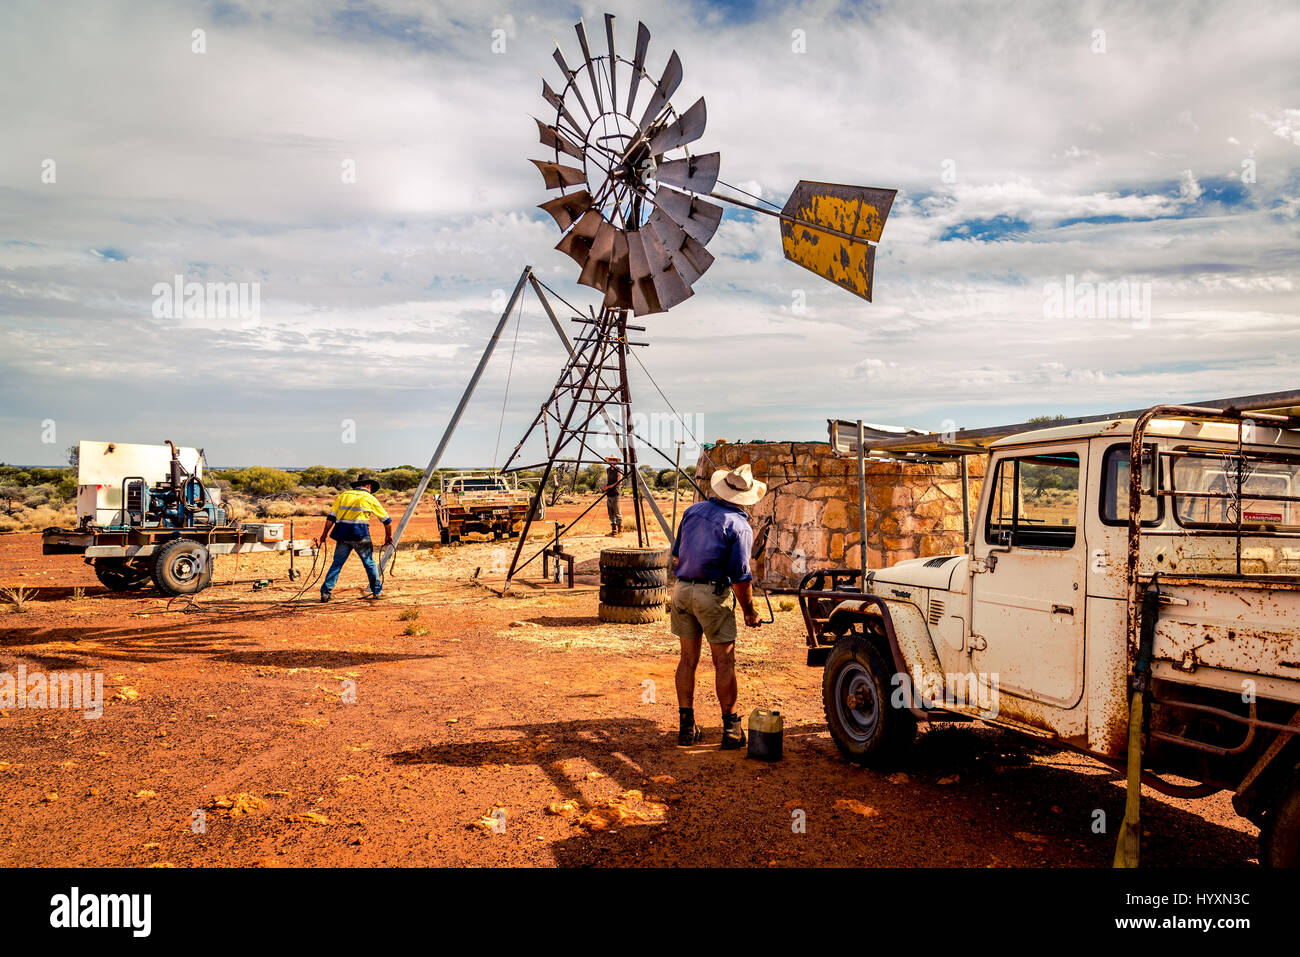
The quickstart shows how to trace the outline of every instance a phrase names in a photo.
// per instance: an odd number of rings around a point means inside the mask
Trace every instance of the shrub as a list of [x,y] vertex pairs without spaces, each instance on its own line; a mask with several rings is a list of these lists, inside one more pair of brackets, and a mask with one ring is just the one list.
[[239,471],[230,477],[231,484],[239,490],[253,496],[268,496],[286,492],[298,485],[294,475],[281,470],[260,466],[254,466]]

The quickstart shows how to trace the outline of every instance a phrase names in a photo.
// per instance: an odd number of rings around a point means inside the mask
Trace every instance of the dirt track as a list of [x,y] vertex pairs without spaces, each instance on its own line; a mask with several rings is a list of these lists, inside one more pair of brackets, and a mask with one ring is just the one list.
[[[246,584],[213,588],[189,612],[150,593],[120,596],[104,590],[78,557],[40,557],[38,534],[0,536],[0,585],[40,589],[24,614],[0,610],[0,672],[102,671],[104,716],[88,721],[79,711],[18,709],[0,713],[0,865],[773,865],[1108,866],[1124,798],[1115,776],[1077,755],[1045,748],[987,727],[949,728],[923,733],[900,778],[845,765],[823,728],[819,670],[805,668],[799,612],[778,610],[776,624],[743,633],[738,652],[742,710],[779,706],[786,718],[786,759],[768,766],[716,748],[720,725],[707,658],[701,666],[697,714],[708,731],[704,747],[676,749],[675,644],[664,625],[612,626],[597,621],[593,592],[533,591],[502,599],[470,578],[478,567],[485,578],[502,562],[501,542],[431,548],[432,527],[417,520],[380,605],[355,598],[364,578],[358,565],[350,563],[330,605],[318,604],[314,590],[286,606],[298,587],[283,580],[254,594]],[[1146,792],[1144,865],[1244,866],[1256,861],[1255,829],[1232,813],[1226,794],[1193,803]],[[216,565],[216,581],[284,573],[285,558],[263,556]],[[591,584],[603,538],[597,520],[571,540]],[[1108,834],[1092,833],[1095,808],[1107,812]],[[195,809],[204,809],[206,832],[194,833]],[[791,831],[799,810],[806,814],[806,834]],[[412,622],[398,616],[417,603],[421,614]]]

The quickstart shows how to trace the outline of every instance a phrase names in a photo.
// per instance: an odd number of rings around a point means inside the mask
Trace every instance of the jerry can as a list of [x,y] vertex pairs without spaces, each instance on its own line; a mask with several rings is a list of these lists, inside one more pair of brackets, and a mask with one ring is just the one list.
[[783,749],[783,720],[779,711],[757,708],[750,713],[748,721],[748,757],[768,761],[776,761],[782,759]]

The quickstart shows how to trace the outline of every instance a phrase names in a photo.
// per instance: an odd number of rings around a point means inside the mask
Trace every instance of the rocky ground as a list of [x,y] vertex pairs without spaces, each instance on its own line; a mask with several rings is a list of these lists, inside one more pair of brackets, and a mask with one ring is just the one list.
[[[806,668],[800,613],[778,607],[775,624],[743,633],[738,649],[742,709],[779,707],[786,720],[784,761],[767,765],[715,747],[721,728],[706,654],[696,709],[708,733],[699,748],[675,748],[674,641],[664,624],[617,627],[596,619],[595,558],[604,545],[598,508],[572,541],[581,561],[578,590],[519,587],[503,598],[490,588],[508,560],[504,541],[439,547],[430,520],[416,520],[381,603],[361,600],[361,568],[350,564],[328,606],[283,578],[287,559],[274,555],[219,562],[215,587],[191,601],[107,592],[78,557],[42,557],[37,534],[0,535],[0,586],[37,590],[23,612],[0,607],[0,672],[102,672],[105,704],[98,720],[70,710],[13,708],[0,713],[0,865],[249,866],[308,865],[785,865],[1109,866],[1123,803],[1122,783],[1087,759],[982,726],[924,732],[905,765],[890,775],[847,766],[824,731],[819,670]],[[1250,867],[1257,857],[1255,828],[1236,817],[1225,794],[1193,803],[1147,792],[1143,865]],[[273,586],[253,593],[249,579],[275,575]],[[568,521],[581,509],[569,507],[547,517]],[[1108,823],[1105,834],[1093,833],[1099,809]]]

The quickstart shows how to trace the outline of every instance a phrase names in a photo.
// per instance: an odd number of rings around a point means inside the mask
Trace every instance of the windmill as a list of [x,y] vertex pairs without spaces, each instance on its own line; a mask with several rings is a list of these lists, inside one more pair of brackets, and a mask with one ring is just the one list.
[[[557,42],[553,56],[564,79],[559,93],[543,78],[542,97],[554,111],[553,124],[535,118],[541,144],[551,149],[552,157],[534,161],[547,188],[560,194],[539,206],[555,219],[563,234],[555,248],[574,259],[580,270],[578,282],[601,292],[605,309],[631,309],[637,317],[666,311],[693,295],[693,286],[715,260],[706,247],[721,222],[724,210],[713,199],[777,218],[785,257],[869,301],[872,297],[876,248],[897,190],[799,181],[781,209],[717,193],[718,185],[744,192],[719,180],[721,153],[692,153],[689,147],[704,135],[707,115],[703,96],[680,114],[670,101],[683,80],[683,67],[675,50],[657,80],[646,69],[650,32],[639,22],[634,55],[630,60],[616,52],[614,15],[604,15],[607,52],[593,55],[583,20],[574,25],[582,60],[574,69]],[[648,91],[642,107],[637,102],[642,90]]]
[[[626,320],[662,313],[684,302],[715,259],[706,247],[722,222],[724,203],[778,219],[784,257],[870,302],[874,284],[875,251],[897,190],[800,181],[781,207],[720,180],[721,154],[691,151],[706,129],[707,111],[702,97],[681,113],[670,102],[685,75],[677,51],[672,51],[657,78],[648,68],[650,30],[639,22],[631,59],[617,51],[615,16],[604,15],[604,52],[594,52],[583,20],[574,25],[580,57],[570,61],[557,40],[552,56],[561,73],[556,86],[542,79],[542,98],[554,113],[551,123],[535,117],[540,143],[551,154],[531,161],[554,196],[538,206],[554,219],[562,234],[555,247],[577,263],[579,283],[601,294],[599,308],[571,309],[582,330],[575,340],[568,337],[543,289],[556,295],[526,267],[380,565],[387,564],[526,285],[536,294],[569,355],[555,386],[502,470],[542,469],[542,476],[506,575],[506,587],[522,566],[521,555],[547,485],[558,463],[601,463],[600,441],[614,442],[621,462],[631,477],[638,546],[650,542],[643,509],[648,505],[666,537],[672,535],[637,468],[637,446],[655,451],[671,465],[674,461],[633,431],[628,367],[632,349],[649,343],[628,341],[628,333],[648,331]],[[535,464],[515,464],[523,448],[539,428],[545,437],[546,459]],[[749,199],[718,193],[719,186]]]

